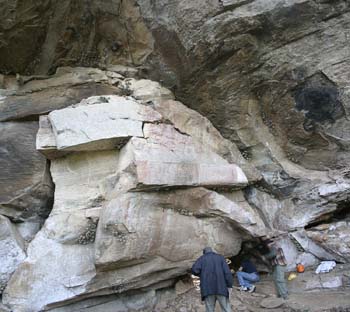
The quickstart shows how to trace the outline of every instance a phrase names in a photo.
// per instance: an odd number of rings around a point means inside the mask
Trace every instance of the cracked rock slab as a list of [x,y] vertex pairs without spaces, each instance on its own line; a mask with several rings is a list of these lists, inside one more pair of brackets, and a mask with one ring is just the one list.
[[[221,212],[214,213],[215,208],[219,208],[210,199],[203,195],[212,192],[204,190],[198,193],[195,189],[189,192],[183,191],[164,193],[127,193],[111,201],[103,211],[98,227],[95,248],[96,265],[103,270],[133,265],[131,263],[142,263],[150,261],[156,257],[172,261],[174,266],[181,267],[189,260],[193,261],[201,252],[202,246],[215,245],[223,253],[235,254],[239,251],[241,238],[232,224],[220,222],[217,217]],[[197,209],[201,204],[208,206],[197,212],[190,202],[194,203],[197,199]],[[209,218],[199,218],[205,215]]]
[[200,144],[206,146],[231,163],[237,164],[244,172],[250,182],[256,181],[261,178],[260,173],[251,165],[245,160],[235,144],[224,138],[209,120],[194,110],[187,107],[179,101],[169,100],[158,100],[153,103],[152,107],[156,110],[166,119],[172,122],[175,128],[190,136]]
[[328,249],[323,248],[322,244],[316,243],[316,239],[314,240],[308,236],[309,232],[311,237],[312,237],[312,231],[307,231],[301,230],[296,232],[290,233],[291,237],[293,237],[302,247],[305,251],[313,255],[322,260],[336,260],[342,262],[344,262],[343,258],[335,253]]
[[41,127],[37,139],[37,149],[41,151],[49,157],[55,157],[55,150],[62,151],[81,151],[104,150],[118,148],[126,143],[130,137],[143,137],[143,132],[142,128],[144,122],[155,122],[161,119],[161,115],[149,107],[139,104],[136,100],[111,95],[103,96],[91,97],[74,106],[60,110],[51,112],[48,116],[48,120],[42,117],[40,123]]
[[207,148],[199,144],[189,136],[178,132],[173,126],[162,124],[156,125],[147,123],[144,127],[144,132],[145,138],[132,138],[128,144],[122,149],[119,169],[126,171],[131,172],[134,177],[135,190],[148,190],[161,188],[187,186],[200,186],[230,188],[231,187],[239,188],[244,186],[249,182],[241,169],[237,165],[229,163],[219,155]]
[[345,220],[344,221],[334,222],[335,223],[321,225],[317,227],[312,228],[306,231],[306,236],[310,239],[317,243],[320,247],[325,249],[330,253],[334,255],[334,259],[343,262],[344,259],[348,262],[350,258],[350,222]]

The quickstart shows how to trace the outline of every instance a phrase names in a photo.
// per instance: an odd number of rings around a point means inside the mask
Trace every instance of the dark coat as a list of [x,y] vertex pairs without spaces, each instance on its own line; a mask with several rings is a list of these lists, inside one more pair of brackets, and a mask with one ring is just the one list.
[[213,252],[208,252],[203,255],[196,261],[192,267],[192,274],[200,277],[200,282],[201,294],[202,300],[209,295],[222,295],[228,297],[229,295],[228,288],[232,288],[233,282],[233,278],[229,268],[226,262],[224,257],[220,255]]

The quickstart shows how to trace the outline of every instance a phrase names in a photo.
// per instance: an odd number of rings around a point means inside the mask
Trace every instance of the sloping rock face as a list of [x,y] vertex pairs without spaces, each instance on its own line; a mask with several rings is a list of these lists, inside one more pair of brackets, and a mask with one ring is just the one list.
[[[16,235],[11,241],[19,247],[15,262],[9,259],[3,284],[8,283],[2,299],[16,311],[36,311],[43,308],[52,309],[72,301],[103,304],[110,294],[124,310],[128,291],[143,290],[146,298],[156,289],[172,286],[175,278],[185,273],[205,245],[209,244],[226,255],[238,254],[242,242],[268,233],[281,234],[280,244],[286,249],[290,270],[299,260],[310,266],[322,259],[349,263],[348,230],[350,177],[349,170],[349,51],[348,46],[350,3],[343,0],[174,0],[123,0],[67,1],[0,1],[0,170],[0,214]],[[44,293],[43,281],[49,285],[50,293]]]
[[[97,66],[100,62],[108,64],[141,64],[152,51],[153,47],[153,38],[142,19],[135,1],[109,0],[100,0],[92,2],[86,1],[79,3],[66,0],[59,3],[51,3],[44,0],[23,2],[15,0],[11,1],[5,1],[0,2],[2,7],[0,28],[2,37],[0,49],[1,59],[1,72],[10,72],[31,73],[35,68],[41,74],[63,65]],[[22,47],[26,47],[26,53]]]
[[[348,166],[346,130],[349,125],[347,120],[348,86],[344,73],[348,65],[349,55],[343,34],[348,32],[349,4],[342,1],[254,1],[205,1],[188,3],[184,1],[167,2],[168,6],[162,7],[163,2],[152,5],[147,0],[138,2],[157,43],[156,49],[170,70],[161,74],[163,80],[177,85],[177,95],[185,103],[209,118],[225,137],[236,143],[243,155],[259,170],[263,177],[261,187],[250,189],[247,195],[261,211],[266,211],[263,203],[274,207],[279,206],[277,214],[272,211],[265,213],[272,227],[284,230],[294,229],[312,223],[325,214],[332,214],[347,199],[348,179],[345,170]],[[269,196],[264,195],[264,201],[255,198],[263,188],[268,189]],[[178,51],[177,55],[166,53],[170,49]]]
[[1,146],[0,157],[0,169],[2,173],[0,179],[0,214],[9,217],[14,220],[21,221],[31,220],[39,222],[45,219],[48,215],[50,211],[50,202],[52,202],[53,192],[53,187],[48,167],[45,158],[35,150],[35,137],[38,130],[38,126],[36,122],[29,121],[27,122],[10,122],[0,123],[0,142]]
[[307,232],[307,236],[314,241],[330,252],[334,254],[338,257],[349,259],[349,239],[350,235],[349,230],[349,221],[344,220],[321,226],[315,227],[308,231]]
[[[240,167],[233,162],[237,150],[225,140],[207,120],[172,99],[172,93],[154,82],[145,80],[139,82],[118,77],[122,80],[119,87],[130,96],[110,95],[96,96],[85,99],[75,105],[50,112],[47,116],[40,116],[40,128],[36,139],[37,148],[51,159],[50,171],[55,188],[53,209],[42,228],[28,246],[26,259],[16,268],[3,294],[3,302],[15,311],[36,311],[63,306],[70,302],[106,295],[131,291],[159,288],[172,285],[177,277],[186,274],[194,260],[201,254],[203,247],[210,245],[227,257],[239,253],[243,237],[261,236],[266,234],[266,227],[258,212],[246,202],[241,190],[251,181]],[[191,117],[197,128],[183,126],[180,112]],[[238,159],[241,163],[253,173],[253,169],[242,159]],[[170,116],[171,111],[178,112],[176,116]],[[166,109],[171,102],[172,110]]]
[[63,108],[79,102],[83,99],[93,95],[110,94],[118,94],[119,89],[115,86],[121,76],[115,72],[107,72],[91,68],[75,68],[66,67],[59,68],[53,76],[31,76],[27,77],[17,76],[18,77],[6,76],[3,80],[0,102],[0,121],[19,120],[17,119],[26,120],[33,118],[37,115],[45,114],[53,110]]

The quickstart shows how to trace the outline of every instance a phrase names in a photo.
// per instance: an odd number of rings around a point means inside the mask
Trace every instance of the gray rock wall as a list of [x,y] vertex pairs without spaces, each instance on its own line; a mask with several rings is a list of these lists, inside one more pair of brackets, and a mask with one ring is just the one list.
[[[348,263],[347,228],[349,217],[349,83],[348,71],[350,55],[348,47],[350,8],[348,1],[278,0],[226,1],[146,0],[124,1],[119,0],[74,2],[22,1],[1,1],[0,26],[0,216],[12,234],[0,236],[0,244],[8,245],[9,238],[19,251],[14,258],[1,260],[9,264],[2,276],[3,302],[16,311],[48,309],[66,305],[72,301],[93,302],[97,297],[142,289],[148,291],[173,285],[175,279],[184,274],[206,243],[228,256],[239,254],[241,242],[266,234],[281,235],[281,242],[288,254],[290,268],[301,259],[310,266],[325,258]],[[49,282],[51,291],[49,295],[42,290],[42,279]]]

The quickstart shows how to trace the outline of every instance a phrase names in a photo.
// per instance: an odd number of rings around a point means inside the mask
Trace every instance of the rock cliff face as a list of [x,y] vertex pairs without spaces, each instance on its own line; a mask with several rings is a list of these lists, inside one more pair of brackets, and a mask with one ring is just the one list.
[[[249,167],[235,147],[225,140],[205,118],[172,99],[172,93],[155,82],[144,80],[124,79],[120,74],[102,73],[114,77],[113,84],[118,84],[118,93],[130,93],[130,96],[110,95],[89,97],[77,104],[56,110],[40,117],[40,126],[36,142],[37,149],[50,159],[50,170],[55,187],[53,209],[40,230],[27,248],[27,258],[18,266],[12,265],[8,277],[15,270],[3,294],[3,302],[16,311],[37,311],[73,300],[114,293],[119,293],[151,286],[160,282],[172,283],[179,276],[184,275],[191,264],[201,253],[203,246],[212,245],[220,252],[227,255],[233,255],[239,252],[242,238],[252,236],[260,236],[266,233],[265,225],[258,212],[245,201],[242,191],[249,182],[243,170],[232,161],[232,155],[237,155],[237,160]],[[186,128],[184,121],[189,119],[198,126]],[[226,145],[229,157],[220,150]],[[80,71],[97,71],[90,69],[80,69]],[[71,74],[75,75],[77,70],[72,70]]]
[[103,310],[107,301],[112,301],[123,311],[131,309],[128,302],[141,302],[134,309],[150,307],[156,303],[160,291],[173,286],[207,245],[228,256],[237,255],[249,242],[263,235],[279,235],[291,268],[300,260],[310,266],[325,258],[349,263],[350,170],[349,165],[349,69],[350,3],[342,0],[199,0],[150,0],[38,1],[0,1],[0,129],[0,247],[0,291],[3,303],[13,311],[67,311],[84,306]]

